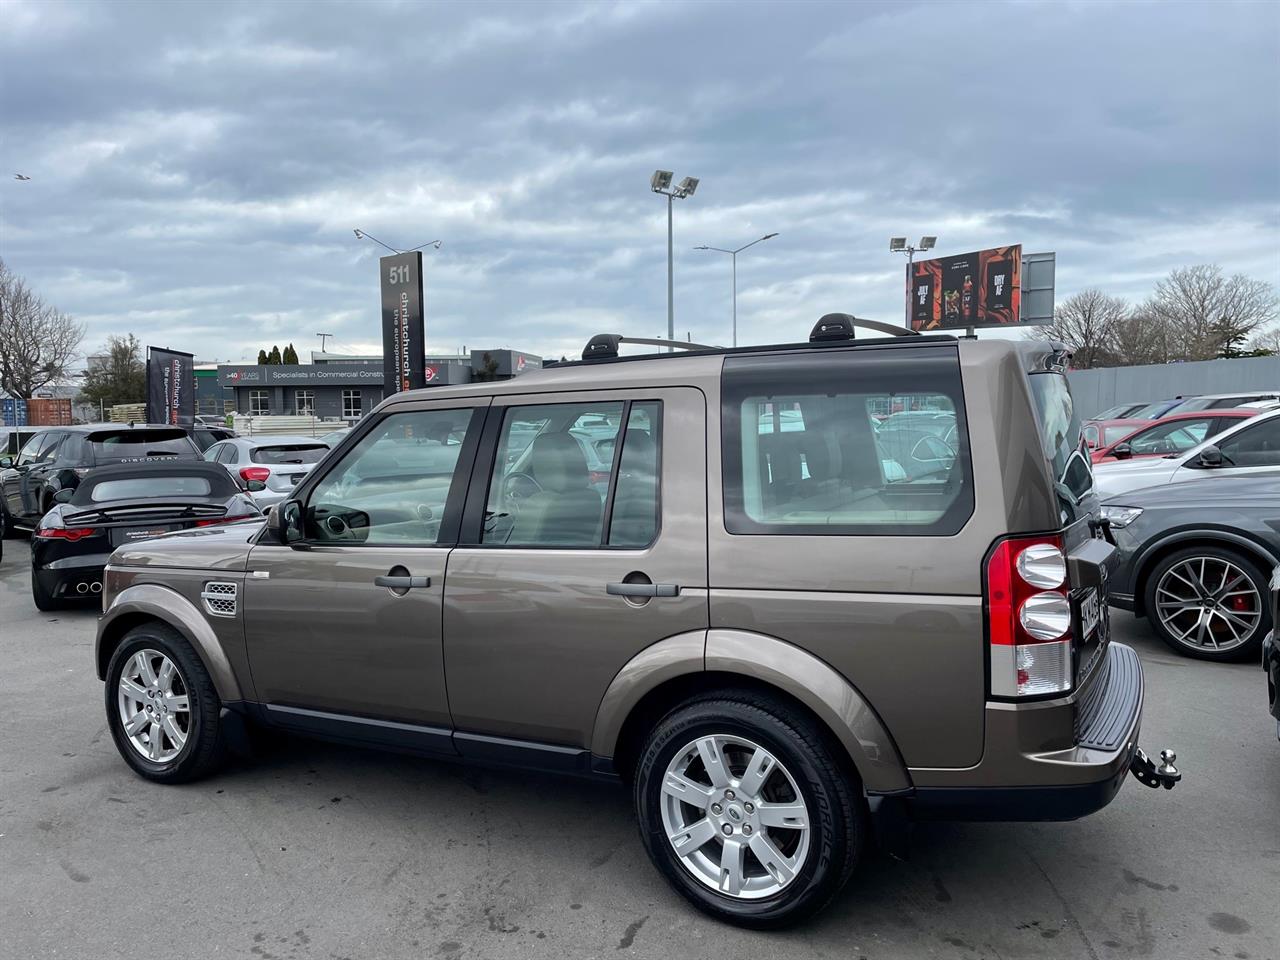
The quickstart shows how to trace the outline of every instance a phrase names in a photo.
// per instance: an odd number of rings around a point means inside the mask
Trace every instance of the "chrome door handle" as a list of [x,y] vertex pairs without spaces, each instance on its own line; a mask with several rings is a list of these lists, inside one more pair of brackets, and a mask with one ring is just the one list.
[[431,586],[431,577],[406,576],[380,575],[375,577],[373,582],[376,586],[397,589],[426,588]]
[[628,597],[675,597],[679,595],[680,589],[679,585],[659,583],[608,583],[605,591],[610,595]]

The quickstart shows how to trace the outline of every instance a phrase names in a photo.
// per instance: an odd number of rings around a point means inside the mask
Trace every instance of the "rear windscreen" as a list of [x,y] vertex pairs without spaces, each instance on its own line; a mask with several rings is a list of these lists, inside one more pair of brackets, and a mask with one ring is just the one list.
[[250,453],[252,462],[266,464],[313,464],[319,462],[329,450],[327,446],[320,444],[315,445],[263,446],[252,449]]
[[[150,498],[159,499],[208,496],[213,492],[209,478],[202,476],[182,476],[160,475],[152,477],[139,477],[105,481],[94,484],[89,491],[88,502],[99,503],[111,501]],[[227,496],[234,492],[234,487],[227,483]]]
[[1037,373],[1029,376],[1037,413],[1043,448],[1063,500],[1074,509],[1080,499],[1092,491],[1093,483],[1090,458],[1083,448],[1079,415],[1075,408],[1065,375],[1056,373]]
[[199,454],[184,430],[176,429],[126,429],[114,431],[95,431],[86,437],[96,463],[178,457],[186,459],[198,459]]

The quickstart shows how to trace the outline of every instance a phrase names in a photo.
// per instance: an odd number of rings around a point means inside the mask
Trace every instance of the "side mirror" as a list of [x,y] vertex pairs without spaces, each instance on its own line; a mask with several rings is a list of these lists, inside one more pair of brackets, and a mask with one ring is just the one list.
[[1197,459],[1198,464],[1203,467],[1210,468],[1220,467],[1224,462],[1223,454],[1216,446],[1210,445],[1201,451]]
[[1130,459],[1133,455],[1133,450],[1129,443],[1119,443],[1112,449],[1111,453],[1116,459],[1121,460]]
[[72,498],[74,494],[73,490],[63,488],[57,491],[53,497],[54,502],[62,504],[68,503]]
[[260,492],[268,488],[267,487],[266,483],[260,480],[248,480],[246,483],[247,490],[252,493],[256,492]]
[[272,542],[291,547],[303,540],[302,516],[300,504],[294,500],[286,500],[271,507],[268,513],[266,528],[268,537]]
[[14,463],[14,458],[11,456],[0,457],[0,469],[5,469],[13,467]]

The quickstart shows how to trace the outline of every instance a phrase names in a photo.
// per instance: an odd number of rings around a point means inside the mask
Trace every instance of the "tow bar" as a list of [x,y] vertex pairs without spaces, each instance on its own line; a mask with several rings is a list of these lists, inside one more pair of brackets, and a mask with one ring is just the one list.
[[1174,764],[1176,760],[1176,752],[1166,749],[1162,751],[1160,756],[1162,763],[1157,767],[1150,757],[1139,746],[1136,750],[1130,765],[1130,772],[1141,782],[1151,788],[1163,787],[1171,790],[1181,779],[1181,774]]

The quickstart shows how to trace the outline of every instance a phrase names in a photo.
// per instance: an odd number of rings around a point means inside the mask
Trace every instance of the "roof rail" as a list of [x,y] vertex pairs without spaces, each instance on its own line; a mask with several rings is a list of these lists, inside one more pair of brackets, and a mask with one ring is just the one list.
[[618,358],[618,346],[623,343],[649,345],[690,350],[715,350],[723,348],[714,346],[675,340],[656,338],[629,337],[616,334],[597,334],[590,339],[583,351],[582,360]]
[[861,327],[896,336],[919,336],[918,331],[881,321],[858,318],[848,313],[830,313],[821,317],[811,332],[809,339],[810,343],[850,340],[855,339],[854,328]]

